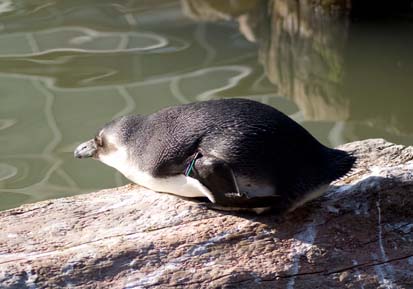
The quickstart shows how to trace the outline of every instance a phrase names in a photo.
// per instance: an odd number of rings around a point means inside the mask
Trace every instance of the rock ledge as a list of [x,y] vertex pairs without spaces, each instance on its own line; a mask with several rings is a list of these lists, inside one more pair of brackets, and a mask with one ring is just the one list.
[[334,184],[324,196],[282,218],[270,215],[232,214],[208,210],[195,203],[164,194],[155,193],[140,187],[131,185],[73,197],[53,200],[26,205],[0,213],[0,288],[260,288],[413,288],[413,148],[392,144],[380,139],[349,143],[340,148],[356,152],[359,157],[358,165],[349,175]]

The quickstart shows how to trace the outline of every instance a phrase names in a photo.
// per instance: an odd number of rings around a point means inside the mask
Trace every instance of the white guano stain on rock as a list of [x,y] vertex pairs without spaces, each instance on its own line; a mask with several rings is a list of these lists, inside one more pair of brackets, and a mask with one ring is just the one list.
[[[374,266],[374,269],[377,275],[378,280],[379,284],[383,286],[383,288],[390,289],[396,289],[397,287],[392,280],[388,277],[383,264],[379,264]],[[379,257],[375,254],[373,253],[370,255],[375,259],[377,260],[378,258]]]
[[381,184],[381,178],[388,177],[391,172],[394,171],[394,166],[390,167],[385,167],[373,166],[369,168],[369,172],[361,177],[356,183],[349,185],[332,186],[328,192],[326,192],[325,197],[332,198],[336,198],[339,194],[342,198],[346,195],[350,194],[355,191],[366,190],[374,188],[379,188]]
[[[314,242],[317,233],[314,221],[306,226],[304,231],[294,236],[294,240],[291,246],[293,251],[289,254],[293,261],[289,274],[291,275],[295,275],[299,272],[300,264],[300,260],[301,256],[305,255],[311,248]],[[287,289],[293,289],[295,284],[295,276],[292,276],[289,280],[287,284]]]
[[412,232],[413,230],[413,223],[403,222],[399,222],[397,223],[388,223],[384,225],[384,228],[388,231],[399,231],[405,233],[403,234],[408,234]]
[[35,271],[33,271],[31,266],[28,266],[27,270],[25,271],[27,275],[27,279],[25,283],[26,287],[30,289],[35,289],[37,288],[36,283],[35,283],[38,277],[39,276],[35,273],[32,273]]
[[[356,277],[359,282],[360,280],[360,289],[365,289],[362,278],[360,271],[357,269],[355,269],[355,277]],[[358,265],[358,264],[357,260],[352,260],[352,262],[354,266]]]
[[229,235],[231,234],[224,232],[210,239],[205,242],[199,244],[195,246],[188,250],[187,254],[188,254],[191,256],[201,255],[206,253],[209,251],[208,248],[209,247],[224,239]]
[[[378,242],[382,261],[386,262],[389,260],[385,251],[384,245],[383,242],[383,227],[382,223],[381,204],[381,194],[379,190],[378,195],[378,199],[376,202],[378,221],[377,228],[378,226]],[[379,272],[380,276],[380,280],[385,281],[387,282],[385,283],[381,283],[387,285],[389,282],[393,287],[394,273],[394,269],[390,263],[384,263],[384,264],[379,266],[379,265],[375,266],[375,268],[377,268],[376,272]],[[384,271],[381,268],[383,265]],[[392,287],[387,287],[390,288],[394,288]]]
[[71,261],[69,262],[64,265],[63,265],[61,270],[63,274],[63,275],[67,275],[71,274],[74,271],[75,265],[79,262]]
[[161,276],[162,276],[168,272],[177,268],[175,265],[176,264],[168,263],[158,269],[135,281],[130,282],[125,285],[124,289],[135,289],[148,288],[145,286],[155,285],[153,284],[157,283]]

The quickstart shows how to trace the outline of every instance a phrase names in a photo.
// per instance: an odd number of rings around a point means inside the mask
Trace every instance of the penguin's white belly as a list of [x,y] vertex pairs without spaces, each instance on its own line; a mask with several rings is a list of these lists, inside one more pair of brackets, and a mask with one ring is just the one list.
[[211,192],[197,180],[191,177],[188,177],[183,174],[162,178],[152,176],[150,173],[140,170],[136,165],[129,162],[126,151],[119,148],[116,152],[111,152],[110,154],[98,156],[100,161],[116,169],[120,172],[127,178],[135,183],[147,188],[155,191],[169,193],[185,197],[206,197],[214,204],[215,200]]
[[197,180],[191,177],[188,177],[184,175],[179,175],[163,178],[156,178],[147,173],[143,172],[136,172],[136,171],[131,174],[125,174],[126,177],[132,181],[138,184],[155,191],[169,193],[185,197],[207,197],[211,202],[215,202],[215,201],[210,191]]

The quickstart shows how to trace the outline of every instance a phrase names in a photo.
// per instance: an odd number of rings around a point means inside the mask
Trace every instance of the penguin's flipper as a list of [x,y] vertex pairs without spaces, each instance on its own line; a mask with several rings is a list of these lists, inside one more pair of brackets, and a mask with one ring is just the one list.
[[221,203],[223,198],[227,194],[233,196],[241,196],[236,179],[233,171],[229,165],[223,160],[213,156],[205,155],[200,155],[198,158],[194,159],[193,170],[189,172],[187,171],[187,175],[192,177],[198,180],[205,186],[209,189],[214,196],[216,203]]
[[241,211],[245,210],[249,211],[254,208],[258,209],[270,207],[273,204],[279,199],[275,196],[259,197],[250,197],[247,192],[241,191],[238,185],[236,177],[233,170],[227,162],[214,156],[206,155],[199,155],[193,159],[193,168],[190,173],[190,176],[198,180],[209,189],[215,199],[215,203],[206,205],[211,208],[221,210],[237,210]]

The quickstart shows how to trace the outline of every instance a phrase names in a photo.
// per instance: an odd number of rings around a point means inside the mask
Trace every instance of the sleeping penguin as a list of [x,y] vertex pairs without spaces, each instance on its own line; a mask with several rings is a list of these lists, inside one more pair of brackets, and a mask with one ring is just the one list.
[[124,116],[107,123],[94,138],[79,145],[74,152],[75,157],[80,158],[92,157],[120,171],[125,177],[138,184],[155,191],[168,193],[188,198],[206,199],[209,207],[224,210],[250,210],[259,213],[271,208],[278,212],[290,211],[310,200],[321,195],[329,183],[345,175],[352,167],[356,158],[347,152],[329,148],[321,144],[301,126],[284,114],[272,107],[255,101],[243,99],[220,99],[175,106],[163,109],[153,114]]

